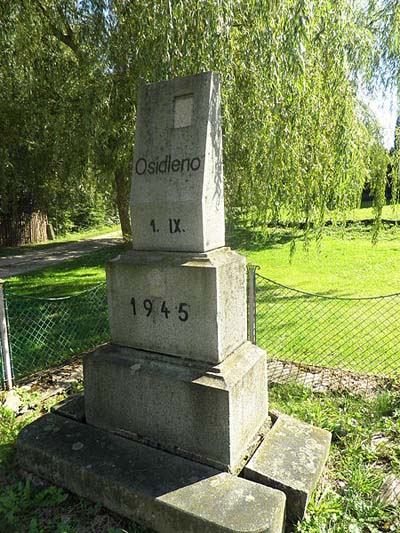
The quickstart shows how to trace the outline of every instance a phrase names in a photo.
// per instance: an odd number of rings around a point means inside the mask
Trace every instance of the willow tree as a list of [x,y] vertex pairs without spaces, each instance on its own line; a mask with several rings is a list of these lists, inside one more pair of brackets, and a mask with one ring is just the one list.
[[[377,140],[374,129],[369,127],[357,94],[357,81],[362,61],[367,57],[369,50],[359,13],[350,0],[328,1],[286,0],[282,2],[256,1],[177,0],[173,2],[140,1],[133,3],[113,1],[108,4],[111,23],[108,45],[109,69],[119,76],[118,83],[130,87],[129,98],[123,102],[124,116],[132,118],[132,124],[123,130],[133,133],[134,106],[138,84],[211,69],[220,72],[222,79],[224,142],[227,211],[230,218],[244,211],[259,224],[274,221],[297,222],[304,220],[307,226],[321,226],[328,211],[342,211],[358,206],[365,179],[382,183],[382,175],[371,174],[371,160],[374,156]],[[125,180],[129,179],[131,147],[127,149]],[[354,49],[359,41],[364,46]],[[120,94],[128,95],[126,87]]]
[[374,44],[371,56],[370,69],[366,71],[366,80],[370,87],[379,85],[381,90],[395,91],[397,95],[397,117],[391,161],[392,170],[391,174],[392,184],[392,203],[400,203],[400,4],[399,0],[370,0],[364,4],[364,20],[370,38]]
[[99,187],[93,168],[90,163],[93,129],[93,123],[89,119],[95,98],[89,75],[82,77],[83,68],[70,48],[48,31],[50,22],[55,33],[60,27],[61,20],[45,22],[39,2],[22,1],[0,3],[0,121],[0,214],[17,225],[22,215],[37,211],[45,212],[62,228],[68,220],[69,213],[83,208],[82,204],[101,200],[100,192],[107,196],[107,189]]
[[[82,128],[68,130],[85,149],[86,164],[95,169],[115,190],[124,236],[129,233],[128,203],[138,86],[144,83],[212,69],[220,73],[222,80],[225,173],[227,214],[230,219],[243,212],[258,224],[280,221],[321,227],[328,212],[341,212],[358,205],[365,179],[375,183],[373,190],[382,190],[382,172],[371,171],[378,141],[375,127],[371,127],[357,95],[360,73],[366,70],[374,45],[374,35],[366,29],[367,11],[364,3],[355,3],[351,0],[283,0],[279,2],[263,0],[137,0],[130,2],[123,0],[22,0],[33,21],[37,19],[38,46],[65,49],[65,62],[74,63],[64,73],[76,92]],[[55,142],[62,138],[57,127],[54,131]]]

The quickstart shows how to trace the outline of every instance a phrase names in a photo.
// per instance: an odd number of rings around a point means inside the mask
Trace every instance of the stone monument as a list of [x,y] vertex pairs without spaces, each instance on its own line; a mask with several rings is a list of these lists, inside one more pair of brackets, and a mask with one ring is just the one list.
[[24,430],[17,441],[20,464],[41,476],[162,532],[217,531],[284,531],[286,506],[287,526],[301,517],[327,457],[330,438],[328,432],[299,423],[289,417],[280,417],[272,427],[268,412],[266,359],[264,351],[247,341],[246,312],[246,260],[225,245],[221,116],[219,77],[212,72],[143,86],[139,94],[132,186],[133,249],[110,262],[107,268],[108,305],[112,343],[86,356],[84,363],[85,397],[70,400]]

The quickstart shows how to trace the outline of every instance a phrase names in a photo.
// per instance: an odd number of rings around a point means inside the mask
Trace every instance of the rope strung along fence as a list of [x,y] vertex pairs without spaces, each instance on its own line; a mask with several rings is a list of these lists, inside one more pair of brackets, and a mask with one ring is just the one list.
[[313,365],[360,373],[368,373],[393,377],[400,374],[400,293],[376,297],[341,297],[314,294],[291,288],[260,275],[256,274],[257,328],[257,344],[267,351],[269,359],[300,364]]
[[61,362],[69,356],[92,348],[110,339],[107,315],[106,283],[104,282],[96,286],[73,296],[58,298],[41,298],[18,295],[6,286],[5,299],[7,306],[9,342],[12,357],[14,378],[17,380],[36,371],[44,369]]
[[[250,339],[266,350],[270,361],[331,368],[360,373],[369,373],[392,377],[400,375],[400,293],[377,297],[352,298],[313,294],[283,285],[256,273],[252,266],[249,270],[249,331]],[[22,296],[12,292],[8,285],[4,284],[0,296],[0,320],[2,375],[5,388],[10,388],[14,380],[61,362],[69,356],[92,348],[110,339],[107,315],[106,284],[102,283],[74,296],[59,298],[39,298]]]

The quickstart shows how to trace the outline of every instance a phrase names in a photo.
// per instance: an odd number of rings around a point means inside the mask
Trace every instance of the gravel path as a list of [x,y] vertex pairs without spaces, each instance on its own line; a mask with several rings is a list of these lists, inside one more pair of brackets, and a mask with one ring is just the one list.
[[85,254],[93,252],[102,248],[119,244],[123,242],[119,231],[114,232],[74,242],[70,242],[57,245],[44,249],[32,250],[28,252],[4,257],[0,257],[0,278],[5,278],[41,269],[66,260],[78,258]]

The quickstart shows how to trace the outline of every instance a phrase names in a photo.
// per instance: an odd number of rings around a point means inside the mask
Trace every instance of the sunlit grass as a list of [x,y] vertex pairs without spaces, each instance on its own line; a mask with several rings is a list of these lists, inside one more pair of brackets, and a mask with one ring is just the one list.
[[[271,385],[269,392],[270,408],[292,416],[332,432],[332,442],[328,462],[309,503],[305,519],[294,527],[294,533],[344,532],[396,532],[400,530],[400,510],[398,506],[386,506],[379,500],[379,491],[385,477],[390,474],[400,477],[400,391],[383,391],[370,398],[343,393],[316,393],[307,388],[293,385]],[[15,389],[24,407],[18,416],[4,409],[0,409],[0,470],[2,474],[2,483],[0,487],[0,531],[58,531],[77,533],[92,525],[96,516],[102,514],[103,523],[122,528],[117,531],[144,532],[142,528],[126,520],[117,521],[116,517],[100,506],[96,506],[68,492],[55,487],[32,487],[21,476],[15,460],[15,440],[21,428],[48,410],[50,406],[49,400],[40,400],[40,393],[28,394],[22,389]]]
[[99,283],[105,281],[105,266],[107,262],[121,253],[125,250],[126,246],[122,244],[104,248],[92,253],[86,254],[79,258],[71,260],[66,260],[60,263],[41,270],[31,272],[10,278],[6,284],[6,291],[26,296],[41,297],[57,297],[74,295]]
[[[326,228],[324,238],[319,242],[311,241],[306,250],[301,234],[288,230],[280,229],[272,231],[270,237],[258,243],[254,234],[248,233],[235,241],[239,252],[243,253],[249,262],[258,265],[260,274],[289,286],[311,292],[326,294],[361,296],[381,295],[400,292],[400,227],[393,227],[382,232],[376,245],[371,244],[371,228],[354,227],[345,229],[333,228]],[[295,243],[294,253],[290,253]]]
[[[400,292],[400,228],[394,227],[383,231],[377,244],[373,245],[371,241],[371,229],[359,226],[344,228],[328,228],[321,242],[310,242],[307,250],[299,233],[282,229],[274,229],[268,238],[247,230],[237,230],[231,237],[234,243],[247,258],[248,262],[259,265],[257,283],[257,343],[266,350],[270,358],[304,364],[332,367],[359,372],[371,372],[377,374],[392,374],[400,371],[399,343],[400,339],[400,296],[383,299],[367,300],[331,299],[338,296],[348,298],[386,295]],[[332,297],[324,298],[304,295],[269,282],[262,277],[276,281],[288,287]],[[297,245],[293,254],[293,241]]]
[[398,507],[385,506],[379,499],[379,490],[385,477],[390,474],[400,475],[400,395],[398,391],[383,391],[375,397],[367,399],[356,395],[332,393],[314,393],[310,389],[292,385],[272,385],[269,395],[271,408],[290,414],[316,426],[322,427],[332,432],[332,443],[329,460],[324,477],[320,482],[312,497],[305,520],[295,530],[304,533],[362,531],[400,531],[400,512]]

